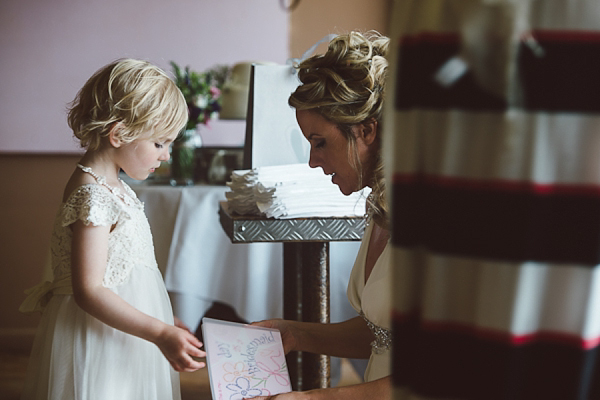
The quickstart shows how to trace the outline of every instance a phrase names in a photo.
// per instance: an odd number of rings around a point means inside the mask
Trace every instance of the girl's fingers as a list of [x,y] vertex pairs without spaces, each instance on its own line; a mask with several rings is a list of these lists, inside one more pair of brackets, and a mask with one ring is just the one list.
[[204,367],[205,367],[206,364],[204,362],[196,361],[188,355],[186,355],[185,363],[181,366],[184,372],[192,372]]
[[203,347],[203,343],[197,338],[193,335],[192,334],[191,342],[195,347],[199,348]]
[[188,332],[188,335],[186,336],[187,340],[191,343],[196,347],[202,347],[203,345],[203,343],[194,335]]
[[203,345],[203,343],[198,340],[195,336],[191,335],[191,336],[188,341],[188,342],[185,346],[184,351],[192,356],[199,357],[204,357],[206,356],[205,352],[200,349]]
[[187,353],[191,356],[202,358],[206,357],[206,353],[196,347],[190,346],[190,347],[187,351]]

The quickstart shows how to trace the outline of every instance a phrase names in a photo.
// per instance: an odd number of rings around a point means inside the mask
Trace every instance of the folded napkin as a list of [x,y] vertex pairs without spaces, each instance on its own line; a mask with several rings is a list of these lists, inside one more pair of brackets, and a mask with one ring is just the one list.
[[361,216],[365,215],[366,198],[370,191],[369,187],[347,196],[340,192],[339,187],[332,182],[330,176],[325,175],[321,168],[311,168],[306,164],[291,164],[278,166],[259,167],[248,170],[237,170],[232,172],[231,181],[226,184],[232,190],[225,193],[229,206],[235,213],[243,215],[256,215],[284,219],[304,217],[350,217]]

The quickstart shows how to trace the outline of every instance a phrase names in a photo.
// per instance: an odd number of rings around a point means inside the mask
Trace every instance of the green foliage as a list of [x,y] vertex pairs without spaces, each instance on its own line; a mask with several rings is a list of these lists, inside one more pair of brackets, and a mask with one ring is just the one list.
[[209,120],[215,117],[217,113],[221,110],[221,100],[220,96],[222,88],[230,73],[230,67],[226,65],[218,65],[204,72],[198,72],[191,70],[189,65],[182,69],[177,63],[171,61],[170,63],[173,69],[174,77],[174,81],[183,94],[188,105],[189,117],[188,123],[185,129],[195,129],[198,124],[208,124]]

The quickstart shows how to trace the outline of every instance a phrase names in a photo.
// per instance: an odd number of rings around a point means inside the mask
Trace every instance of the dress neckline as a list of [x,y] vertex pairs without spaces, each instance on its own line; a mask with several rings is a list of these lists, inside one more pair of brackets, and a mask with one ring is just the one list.
[[[137,199],[135,199],[126,193],[124,193],[118,188],[112,186],[107,183],[105,177],[97,174],[89,167],[84,166],[78,163],[77,166],[83,171],[91,175],[96,181],[100,185],[105,187],[114,195],[126,204],[129,205],[135,205]],[[119,178],[118,179],[125,188],[125,183]]]

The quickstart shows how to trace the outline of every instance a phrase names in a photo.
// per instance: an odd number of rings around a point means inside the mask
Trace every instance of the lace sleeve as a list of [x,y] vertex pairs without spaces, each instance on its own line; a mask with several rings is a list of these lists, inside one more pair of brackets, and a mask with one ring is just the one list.
[[63,226],[67,226],[78,220],[82,220],[85,225],[104,226],[116,224],[120,216],[128,217],[128,215],[115,197],[109,192],[101,186],[94,184],[87,184],[76,189],[70,196],[63,206],[61,220]]

